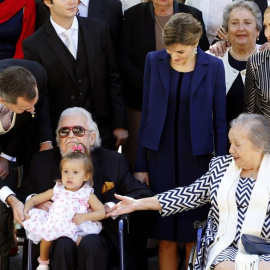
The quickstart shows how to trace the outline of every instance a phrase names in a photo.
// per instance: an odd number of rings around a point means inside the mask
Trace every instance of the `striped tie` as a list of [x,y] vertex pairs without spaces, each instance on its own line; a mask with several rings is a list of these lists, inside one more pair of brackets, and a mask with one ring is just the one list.
[[12,120],[12,116],[13,112],[9,110],[9,109],[4,106],[4,104],[1,104],[0,107],[0,119],[2,126],[5,132],[6,131],[11,127]]

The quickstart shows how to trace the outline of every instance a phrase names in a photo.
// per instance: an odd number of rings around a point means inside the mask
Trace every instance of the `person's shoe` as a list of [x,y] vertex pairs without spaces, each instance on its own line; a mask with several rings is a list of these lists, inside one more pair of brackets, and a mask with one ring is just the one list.
[[40,264],[36,269],[37,270],[49,270],[49,266],[48,265],[44,265]]
[[11,247],[10,250],[10,257],[11,257],[15,256],[18,252],[18,245]]

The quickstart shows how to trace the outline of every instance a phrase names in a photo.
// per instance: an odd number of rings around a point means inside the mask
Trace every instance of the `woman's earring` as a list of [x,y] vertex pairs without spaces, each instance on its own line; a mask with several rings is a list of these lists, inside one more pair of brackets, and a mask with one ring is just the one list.
[[197,45],[194,49],[195,54],[197,54]]

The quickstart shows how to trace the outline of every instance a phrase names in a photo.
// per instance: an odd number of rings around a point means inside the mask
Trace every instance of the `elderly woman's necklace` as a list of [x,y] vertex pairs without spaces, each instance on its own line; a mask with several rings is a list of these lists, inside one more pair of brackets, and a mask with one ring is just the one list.
[[243,61],[247,61],[249,57],[257,52],[257,48],[255,47],[254,51],[250,54],[248,56],[242,57],[238,56],[233,50],[231,46],[230,48],[230,53],[234,59],[235,58],[236,60]]

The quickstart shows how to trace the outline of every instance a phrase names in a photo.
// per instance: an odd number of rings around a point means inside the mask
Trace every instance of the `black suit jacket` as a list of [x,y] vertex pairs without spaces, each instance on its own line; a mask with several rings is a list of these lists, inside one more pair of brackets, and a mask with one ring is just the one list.
[[[127,163],[125,159],[124,155],[114,151],[105,149],[99,147],[90,153],[94,167],[94,192],[99,199],[104,203],[111,201],[117,202],[114,196],[115,193],[130,196],[134,198],[139,198],[151,196],[152,192],[147,188],[131,174]],[[61,178],[59,168],[61,157],[57,148],[40,152],[34,154],[31,162],[30,169],[17,194],[21,201],[25,201],[26,197],[31,194],[43,192],[54,187],[55,183],[54,180]],[[105,188],[104,184],[107,182],[113,182],[113,188]],[[107,192],[101,192],[103,187]]]
[[[36,139],[35,143],[37,149],[39,143],[46,141],[53,141],[53,136],[48,112],[49,108],[48,100],[47,77],[45,69],[38,63],[31,61],[20,59],[5,59],[0,61],[0,72],[8,67],[13,66],[20,66],[25,68],[31,72],[37,81],[37,85],[39,93],[39,97],[38,101],[36,105],[36,113],[34,119],[29,112],[25,112],[21,114],[17,114],[14,127],[8,132],[0,136],[0,143],[1,151],[10,156],[19,158],[17,156],[21,153],[24,160],[26,152],[20,153],[30,147],[27,146],[26,137],[31,136],[31,139]],[[31,141],[30,143],[32,144],[35,142]]]
[[122,4],[120,0],[90,0],[90,2],[88,8],[88,17],[103,20],[107,22],[109,26],[113,42],[115,45],[117,42],[121,32],[121,28],[123,19],[122,8]]
[[[103,20],[107,22],[109,26],[112,38],[115,45],[121,32],[121,27],[123,19],[122,8],[122,4],[120,0],[90,0],[88,8],[88,17]],[[37,11],[36,22],[36,27],[37,29],[44,25],[50,16],[49,9],[43,5],[41,0],[36,0],[36,7]]]
[[92,113],[93,117],[97,123],[108,123],[113,128],[124,128],[126,124],[125,121],[125,108],[121,84],[109,31],[106,22],[88,18],[78,17],[79,26],[84,42],[86,50],[85,55],[88,65],[88,74],[90,82],[90,88],[87,94],[91,95],[92,102],[91,107],[87,102],[87,97],[83,98],[78,91],[76,78],[66,53],[63,47],[63,43],[56,33],[50,21],[50,20],[35,33],[23,42],[23,49],[25,58],[31,60],[41,63],[47,72],[48,76],[48,84],[50,103],[50,114],[54,129],[56,126],[61,112],[67,108],[75,106],[79,106],[84,108]]
[[[122,33],[120,38],[120,42],[118,46],[118,60],[122,78],[124,83],[124,93],[126,100],[128,106],[137,110],[141,110],[142,103],[143,81],[144,67],[146,56],[150,51],[156,51],[155,30],[155,20],[153,7],[153,3],[151,2],[141,3],[132,7],[125,11],[124,16],[124,22],[122,28]],[[174,1],[174,13],[182,12],[189,13],[201,22],[203,27],[204,33],[198,45],[204,50],[208,50],[209,44],[206,34],[201,11],[195,8]]]

